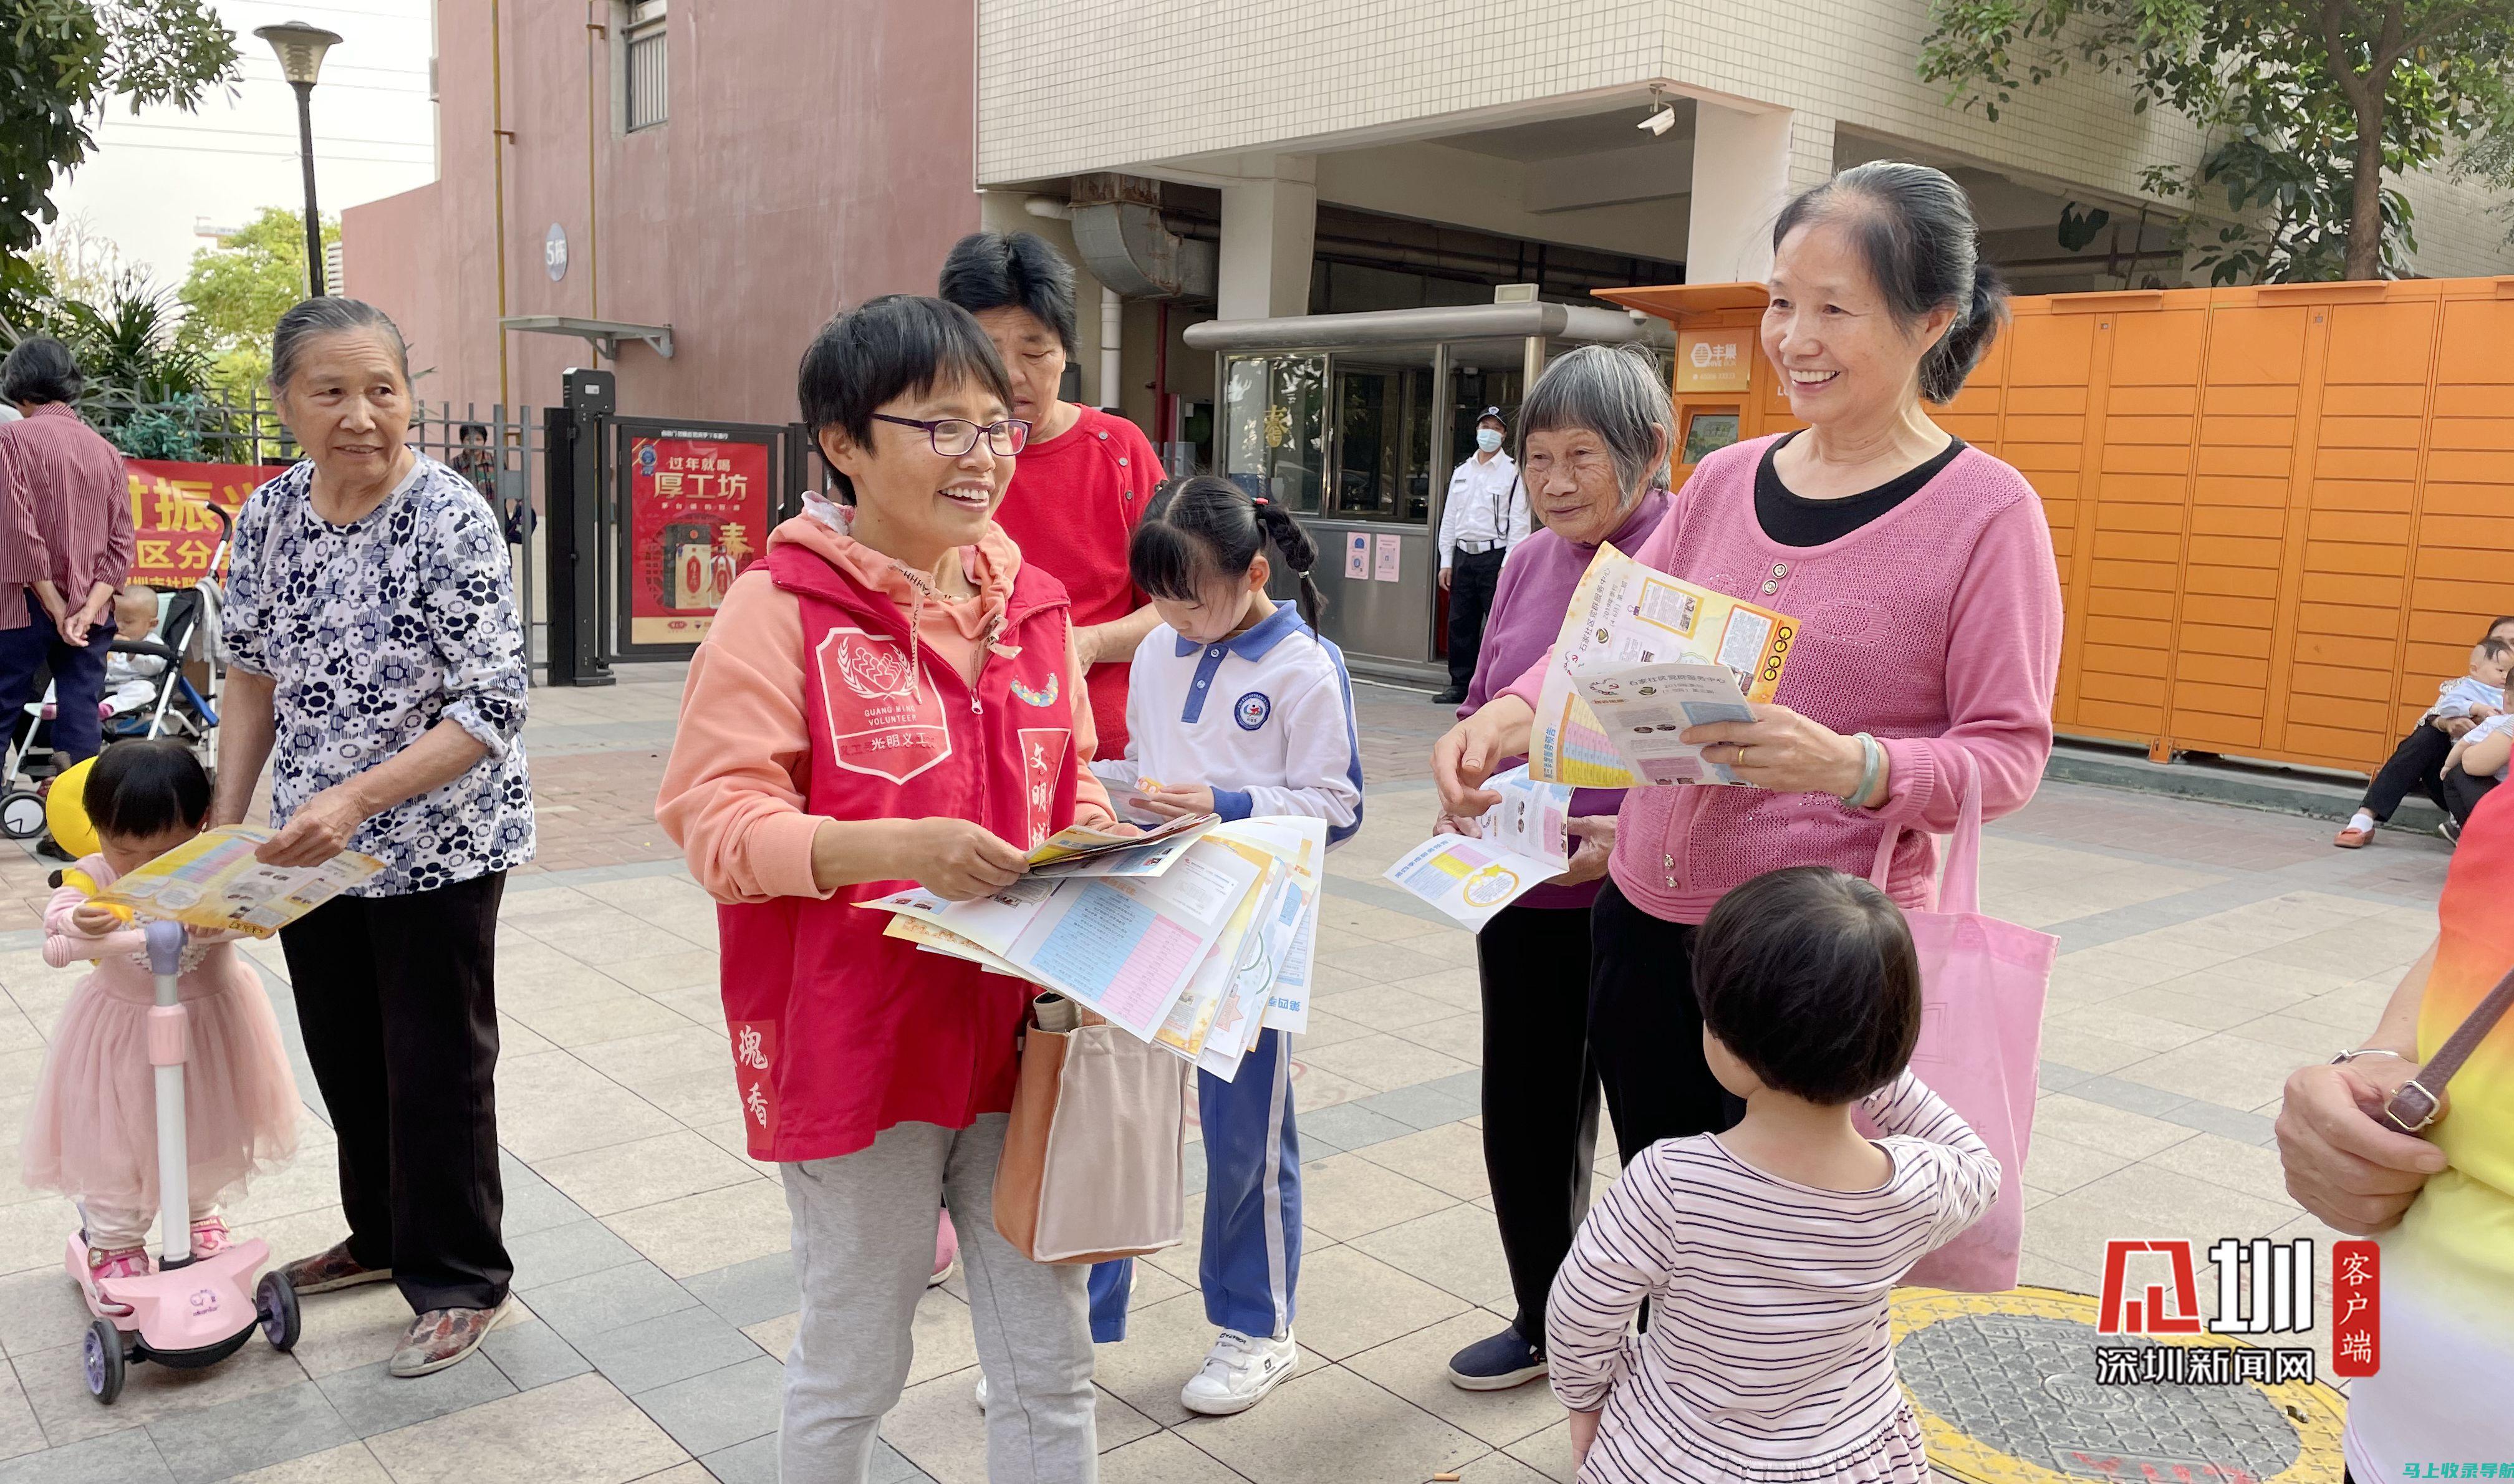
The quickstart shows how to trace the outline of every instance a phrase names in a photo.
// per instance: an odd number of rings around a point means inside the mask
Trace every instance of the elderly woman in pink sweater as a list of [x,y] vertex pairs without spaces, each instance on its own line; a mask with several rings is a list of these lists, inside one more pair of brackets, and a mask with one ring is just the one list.
[[[1658,1140],[1726,1129],[1741,1110],[1708,1071],[1689,970],[1693,932],[1726,890],[1772,868],[1821,863],[1865,876],[1886,829],[1951,831],[1964,790],[1978,789],[1986,819],[2008,814],[2031,799],[2048,753],[2062,613],[2052,545],[2037,494],[2014,468],[1939,428],[1926,408],[1953,400],[2005,318],[2005,291],[1979,252],[1969,201],[1953,180],[1928,167],[1882,161],[1853,168],[1793,201],[1779,217],[1762,342],[1806,430],[1742,443],[1705,457],[1637,558],[1649,566],[1795,616],[1803,625],[1775,698],[1753,722],[1697,728],[1685,735],[1753,786],[1636,787],[1623,802],[1607,881],[1593,906],[1589,1035],[1624,1160]],[[1526,753],[1536,689],[1548,658],[1439,741],[1433,767],[1446,812],[1473,818],[1496,798],[1480,785],[1498,761]],[[1921,904],[1931,894],[1934,851],[1921,833],[1904,833],[1885,884],[1898,903]]]

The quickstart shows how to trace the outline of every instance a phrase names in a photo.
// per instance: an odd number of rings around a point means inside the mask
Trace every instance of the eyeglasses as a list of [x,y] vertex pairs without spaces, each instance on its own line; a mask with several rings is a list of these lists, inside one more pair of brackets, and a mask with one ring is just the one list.
[[1028,421],[1008,419],[985,424],[962,419],[915,420],[875,413],[871,416],[872,421],[924,429],[933,452],[943,458],[961,458],[973,450],[983,432],[993,454],[1009,457],[1019,454],[1026,445],[1032,425]]

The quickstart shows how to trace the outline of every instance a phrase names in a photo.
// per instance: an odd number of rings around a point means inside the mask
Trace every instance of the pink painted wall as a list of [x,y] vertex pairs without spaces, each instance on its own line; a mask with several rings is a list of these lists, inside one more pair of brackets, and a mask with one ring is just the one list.
[[[971,8],[917,0],[852,0],[840,7],[778,0],[670,10],[669,123],[626,136],[615,129],[611,45],[587,30],[580,7],[507,0],[502,9],[507,144],[507,311],[671,324],[676,355],[667,362],[642,343],[625,346],[616,367],[623,412],[777,422],[794,417],[794,366],[814,331],[837,309],[884,292],[928,292],[949,244],[979,225],[980,202],[972,184],[973,19]],[[343,214],[345,292],[385,307],[410,339],[420,396],[487,405],[500,397],[488,0],[442,0],[439,5],[440,180]],[[507,337],[508,400],[519,407],[555,404],[563,369],[597,363],[585,341],[516,333]],[[562,282],[547,280],[542,243],[553,221],[567,233],[570,262]],[[588,204],[588,106],[594,117]]]

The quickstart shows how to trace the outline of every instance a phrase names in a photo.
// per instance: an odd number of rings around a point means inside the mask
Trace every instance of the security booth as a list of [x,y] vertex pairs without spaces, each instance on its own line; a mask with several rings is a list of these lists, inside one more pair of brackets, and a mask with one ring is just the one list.
[[[1188,346],[1216,352],[1220,408],[1209,467],[1296,511],[1321,549],[1315,576],[1326,604],[1318,625],[1359,673],[1444,685],[1439,660],[1444,640],[1436,541],[1450,472],[1474,452],[1474,421],[1486,406],[1500,406],[1516,431],[1518,408],[1531,380],[1553,356],[1579,344],[1639,342],[1662,350],[1674,342],[1665,323],[1636,311],[1530,301],[1201,323],[1183,332]],[[1275,590],[1289,597],[1292,585],[1278,579]]]

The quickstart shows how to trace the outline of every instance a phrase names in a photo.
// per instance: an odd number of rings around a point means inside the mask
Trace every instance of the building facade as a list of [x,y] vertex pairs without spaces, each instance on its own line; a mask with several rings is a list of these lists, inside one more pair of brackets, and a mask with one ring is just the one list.
[[[2025,92],[1992,123],[1915,75],[1927,12],[1921,0],[981,0],[948,7],[902,0],[701,7],[687,0],[594,0],[589,9],[443,0],[436,7],[440,180],[345,215],[346,288],[401,320],[429,399],[548,403],[564,367],[595,363],[586,339],[500,328],[501,319],[547,317],[671,328],[672,356],[625,341],[615,361],[624,411],[771,422],[791,418],[796,356],[831,312],[881,292],[927,291],[949,243],[980,225],[1038,229],[1078,265],[1081,295],[1078,396],[1127,412],[1165,443],[1203,444],[1213,424],[1215,359],[1181,339],[1198,321],[1488,302],[1497,284],[1534,284],[1544,299],[1578,302],[1595,287],[1758,277],[1771,217],[1787,194],[1861,159],[1909,157],[1947,167],[1974,193],[1992,253],[2022,293],[2184,282],[2161,206],[2138,188],[2147,166],[2196,160],[2202,141],[2179,118],[2132,109],[2126,85],[2084,69]],[[2439,277],[2514,269],[2490,203],[2462,181],[2421,178],[2406,183],[2418,211],[2418,271]],[[2064,209],[2108,211],[2111,224],[2073,252],[2057,232]]]

